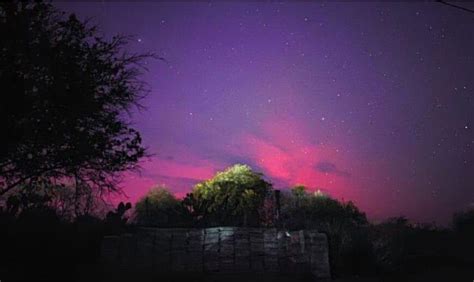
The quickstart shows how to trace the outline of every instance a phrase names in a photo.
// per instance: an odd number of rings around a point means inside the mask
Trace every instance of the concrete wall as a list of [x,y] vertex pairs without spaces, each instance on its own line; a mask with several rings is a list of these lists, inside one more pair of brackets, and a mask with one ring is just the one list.
[[135,234],[124,234],[120,236],[108,236],[103,239],[101,254],[104,263],[115,267],[156,272],[204,272],[235,273],[250,272],[254,273],[299,272],[310,272],[318,279],[328,279],[330,275],[328,256],[328,245],[326,235],[310,230],[305,230],[290,232],[275,229],[224,227],[202,229],[188,229],[172,228],[168,229],[154,228],[139,228]]

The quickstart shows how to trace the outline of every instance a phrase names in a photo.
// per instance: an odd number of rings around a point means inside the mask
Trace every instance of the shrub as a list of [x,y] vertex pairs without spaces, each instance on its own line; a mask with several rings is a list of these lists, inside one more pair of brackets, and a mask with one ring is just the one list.
[[135,222],[140,225],[163,227],[182,226],[190,223],[188,211],[184,208],[183,204],[170,192],[164,187],[157,187],[152,189],[136,203],[135,212]]

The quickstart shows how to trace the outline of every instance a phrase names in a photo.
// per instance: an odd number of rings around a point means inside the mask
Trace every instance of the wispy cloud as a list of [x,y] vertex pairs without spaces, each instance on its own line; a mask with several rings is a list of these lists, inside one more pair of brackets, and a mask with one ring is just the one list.
[[340,169],[333,163],[328,161],[321,161],[316,164],[315,168],[322,173],[333,174],[340,176],[349,177],[352,175],[348,172]]

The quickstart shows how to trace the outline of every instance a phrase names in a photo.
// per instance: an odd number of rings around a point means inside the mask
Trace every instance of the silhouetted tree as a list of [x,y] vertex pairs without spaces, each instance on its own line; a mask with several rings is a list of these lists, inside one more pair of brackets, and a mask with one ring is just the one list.
[[270,192],[272,187],[271,183],[264,180],[262,174],[254,172],[249,166],[238,164],[229,168],[222,172],[218,172],[213,178],[197,184],[192,191],[184,200],[185,204],[199,222],[208,225],[231,225],[244,226],[249,225],[253,226],[260,225],[262,218],[262,213],[265,201]]
[[8,212],[12,215],[17,215],[22,212],[31,209],[36,209],[42,207],[52,208],[60,218],[66,220],[71,220],[74,218],[85,215],[101,216],[105,215],[105,211],[110,209],[109,205],[100,196],[100,191],[93,190],[90,186],[80,183],[77,185],[55,184],[48,181],[38,181],[31,185],[20,184],[16,189],[10,190],[6,201]]
[[31,186],[38,181],[56,181],[86,185],[93,189],[115,191],[120,172],[136,168],[137,161],[144,155],[140,134],[130,126],[126,115],[146,93],[144,85],[138,78],[143,69],[140,64],[149,54],[130,54],[123,50],[126,38],[117,36],[108,41],[97,34],[96,29],[78,20],[73,14],[67,17],[55,10],[51,4],[20,2],[0,3],[0,32],[2,36],[0,43],[0,83],[2,90],[0,97],[0,128],[2,137],[0,141],[0,195],[5,194],[19,184],[26,183]]
[[117,207],[114,211],[109,211],[106,216],[105,223],[106,233],[109,234],[118,234],[122,232],[125,228],[125,224],[127,223],[128,217],[125,217],[126,212],[132,208],[130,201],[125,204],[122,202],[120,202]]

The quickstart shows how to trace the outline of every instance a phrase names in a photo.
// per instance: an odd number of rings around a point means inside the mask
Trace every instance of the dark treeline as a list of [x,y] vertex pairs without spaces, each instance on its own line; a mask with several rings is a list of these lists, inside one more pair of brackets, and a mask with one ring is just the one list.
[[153,188],[137,202],[133,215],[133,221],[135,225],[165,227],[251,226],[284,228],[290,230],[315,229],[328,235],[331,269],[335,277],[360,275],[364,276],[387,275],[391,276],[430,270],[442,267],[458,267],[470,269],[474,262],[471,255],[474,245],[471,239],[474,234],[474,210],[462,212],[455,214],[450,228],[443,228],[430,224],[414,224],[404,217],[392,218],[377,224],[368,221],[366,215],[351,202],[342,202],[332,198],[319,190],[311,192],[304,186],[298,186],[280,191],[274,190],[271,184],[263,179],[263,175],[253,172],[247,165],[235,165],[222,172],[217,173],[215,177],[197,184],[192,191],[182,200],[175,198],[172,193],[163,187]]
[[104,207],[90,203],[98,209],[90,209],[76,216],[64,212],[63,205],[56,205],[54,194],[46,192],[54,189],[37,189],[41,194],[30,193],[27,199],[20,188],[17,193],[11,193],[0,213],[0,222],[3,232],[0,239],[0,247],[6,256],[2,256],[3,276],[21,280],[22,275],[31,275],[31,271],[47,280],[81,278],[84,269],[100,269],[99,256],[101,239],[106,235],[134,232],[137,227],[155,227],[159,228],[180,227],[245,226],[275,228],[292,230],[315,229],[328,235],[331,272],[334,277],[375,276],[392,277],[447,267],[470,269],[474,264],[471,254],[474,249],[472,239],[474,235],[474,210],[456,214],[453,218],[452,228],[441,228],[431,225],[412,224],[405,217],[393,218],[377,224],[370,223],[364,214],[351,202],[341,202],[319,191],[311,192],[304,186],[298,186],[279,192],[260,174],[253,172],[247,165],[236,165],[216,174],[212,179],[198,183],[186,197],[178,199],[164,187],[153,188],[133,206],[122,203],[104,215]]

